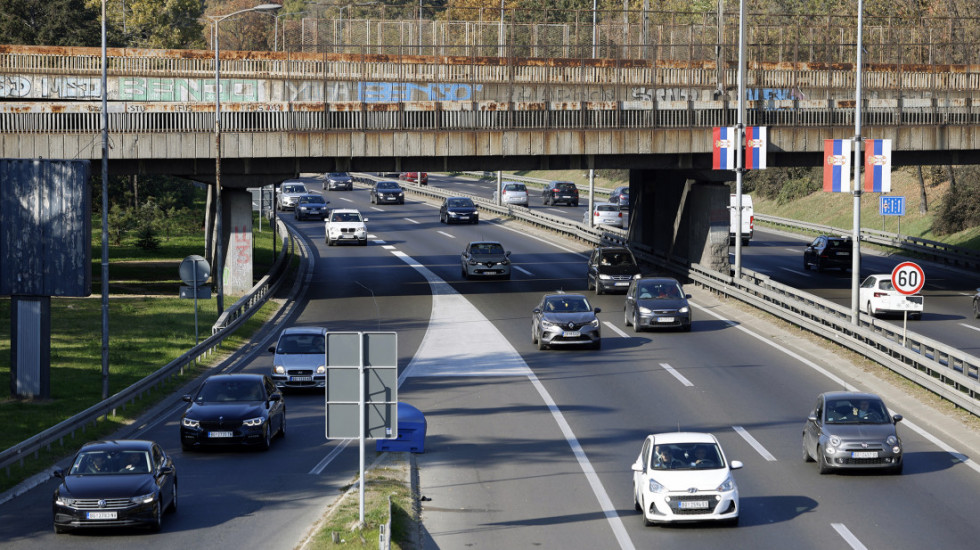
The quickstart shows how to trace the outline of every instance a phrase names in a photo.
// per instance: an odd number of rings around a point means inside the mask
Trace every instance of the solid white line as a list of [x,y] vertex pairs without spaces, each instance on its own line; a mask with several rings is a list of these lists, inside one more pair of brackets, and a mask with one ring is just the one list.
[[691,382],[685,377],[668,364],[664,363],[660,363],[660,366],[682,383],[684,386],[691,387],[693,386],[693,383]]
[[867,547],[862,544],[849,530],[843,523],[832,523],[831,525],[837,532],[853,550],[867,550]]
[[314,475],[319,475],[341,452],[355,440],[349,439],[343,440],[310,471],[309,474]]
[[513,265],[512,268],[525,274],[533,277],[533,273],[525,269],[515,265]]
[[410,218],[403,218],[407,221],[414,224],[420,224],[421,222],[415,220]]
[[437,231],[437,233],[441,234],[447,237],[454,239],[456,238],[454,235],[447,233],[443,231]]
[[741,426],[733,426],[733,429],[744,439],[767,461],[776,461],[777,459],[758,441]]
[[606,327],[615,332],[621,337],[627,338],[629,335],[610,322],[604,321],[603,323]]
[[960,325],[973,330],[980,331],[980,327],[973,326],[965,323],[959,323]]

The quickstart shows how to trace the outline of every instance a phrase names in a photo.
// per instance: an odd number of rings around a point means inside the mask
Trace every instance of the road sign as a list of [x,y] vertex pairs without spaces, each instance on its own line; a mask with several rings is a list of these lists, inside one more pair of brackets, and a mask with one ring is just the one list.
[[392,332],[328,332],[326,342],[326,381],[325,385],[326,403],[326,439],[357,439],[361,437],[361,418],[364,422],[363,437],[374,439],[397,439],[397,334]]
[[897,216],[905,216],[905,196],[880,196],[880,214],[884,216],[888,215]]
[[893,269],[891,276],[892,286],[899,292],[904,295],[910,295],[918,293],[923,287],[925,278],[922,268],[914,262],[902,262]]

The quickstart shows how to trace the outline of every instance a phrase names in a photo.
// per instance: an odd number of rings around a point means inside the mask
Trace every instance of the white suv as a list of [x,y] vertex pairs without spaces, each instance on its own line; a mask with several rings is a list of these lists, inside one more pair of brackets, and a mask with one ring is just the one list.
[[268,348],[274,355],[271,378],[278,388],[323,388],[325,384],[325,337],[327,330],[322,327],[289,327],[282,332],[276,345]]
[[326,243],[329,247],[338,243],[351,242],[363,246],[367,244],[367,232],[365,222],[369,220],[362,217],[359,211],[355,209],[333,209],[325,222]]

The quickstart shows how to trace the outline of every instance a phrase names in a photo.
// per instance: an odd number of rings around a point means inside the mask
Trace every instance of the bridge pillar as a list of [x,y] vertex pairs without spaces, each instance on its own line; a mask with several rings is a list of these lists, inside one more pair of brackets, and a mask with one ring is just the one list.
[[253,287],[253,252],[252,229],[252,197],[250,192],[245,189],[223,187],[221,195],[222,199],[223,226],[222,247],[224,252],[223,273],[223,286],[225,295],[240,296],[245,294]]
[[728,247],[728,187],[721,184],[696,180],[697,174],[676,170],[630,170],[631,199],[630,230],[630,240],[650,248],[656,253],[682,263],[698,263],[708,268],[724,271],[729,270]]

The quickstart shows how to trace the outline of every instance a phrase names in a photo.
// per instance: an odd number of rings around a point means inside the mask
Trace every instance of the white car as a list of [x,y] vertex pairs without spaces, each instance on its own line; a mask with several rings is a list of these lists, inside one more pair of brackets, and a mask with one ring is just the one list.
[[329,247],[339,243],[355,243],[362,246],[367,245],[367,232],[365,222],[369,220],[361,216],[360,212],[355,209],[333,209],[325,222],[326,243]]
[[684,432],[670,432],[650,435],[645,439],[638,458],[632,467],[635,510],[642,512],[645,525],[697,521],[724,521],[736,526],[740,511],[738,489],[731,471],[744,466],[739,460],[728,462],[715,436],[708,433]]
[[[608,203],[597,203],[593,206],[592,213],[592,225],[596,227],[609,226],[623,228],[623,214],[618,204]],[[590,213],[586,212],[582,222],[585,224],[589,224]]]
[[[504,181],[501,185],[501,204],[508,205],[518,205],[528,207],[528,194],[525,184],[516,182]],[[497,194],[495,191],[493,199],[495,202],[497,199]]]
[[906,311],[910,319],[920,319],[923,311],[924,299],[922,295],[903,295],[893,287],[890,274],[874,274],[867,277],[861,284],[859,290],[859,305],[868,315],[873,317],[883,314],[902,314]]

